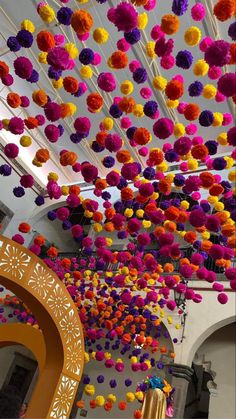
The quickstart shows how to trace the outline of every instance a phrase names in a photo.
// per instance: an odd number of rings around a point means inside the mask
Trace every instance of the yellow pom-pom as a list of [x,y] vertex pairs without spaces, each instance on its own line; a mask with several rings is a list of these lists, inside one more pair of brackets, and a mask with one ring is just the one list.
[[143,30],[145,29],[148,23],[148,16],[146,12],[139,14],[137,20],[138,20],[138,24],[137,25],[138,29]]
[[124,210],[124,215],[128,218],[132,217],[134,213],[133,209],[131,208],[126,208],[125,212]]
[[84,362],[87,363],[90,361],[90,357],[88,353],[86,351],[84,354]]
[[126,395],[126,399],[128,403],[129,401],[129,403],[134,401],[135,400],[135,396],[134,393],[130,392],[127,392]]
[[224,204],[222,202],[218,202],[214,205],[214,209],[217,211],[223,211],[224,209]]
[[89,2],[89,0],[75,0],[80,4],[85,4]]
[[194,65],[193,69],[194,75],[199,76],[205,76],[208,72],[209,66],[204,59],[199,59]]
[[214,203],[218,202],[218,197],[214,196],[209,196],[207,199],[210,204],[216,204]]
[[96,404],[98,407],[102,407],[105,403],[105,398],[101,395],[97,395],[99,396],[96,396],[95,400]]
[[85,384],[84,390],[85,394],[89,396],[93,396],[95,393],[95,387],[93,385],[87,384],[86,386]]
[[234,163],[234,159],[232,157],[226,156],[223,158],[225,159],[227,164],[226,165],[226,169],[231,169],[233,167]]
[[207,240],[210,238],[210,233],[207,231],[206,231],[202,233],[201,234],[202,239]]
[[61,186],[61,191],[63,196],[67,196],[69,193],[69,187],[65,185]]
[[152,224],[151,221],[145,220],[143,220],[142,223],[143,227],[146,229],[150,228]]
[[228,144],[227,137],[227,133],[223,132],[224,133],[219,134],[217,138],[217,141],[220,145],[225,146]]
[[212,125],[215,126],[221,126],[223,121],[223,117],[224,118],[222,113],[218,112],[214,112],[216,113],[213,113],[214,119]]
[[174,127],[174,134],[176,138],[178,138],[184,135],[185,133],[185,128],[183,124],[181,123],[176,123]]
[[188,166],[189,170],[195,170],[197,169],[199,165],[198,166],[198,161],[195,159],[192,158],[188,159]]
[[42,20],[46,23],[51,23],[54,19],[55,21],[55,14],[54,10],[48,5],[46,4],[44,5],[39,7],[38,12]]
[[165,77],[160,76],[156,76],[153,80],[153,84],[154,88],[161,91],[165,89],[167,84],[167,79],[163,78]]
[[214,85],[208,84],[204,86],[203,90],[202,95],[204,98],[209,100],[215,98],[217,91],[216,87]]
[[171,316],[168,316],[167,319],[168,324],[172,324],[173,322],[173,320]]
[[53,79],[52,82],[52,84],[54,88],[59,90],[60,89],[63,87],[63,78],[61,77],[57,80]]
[[31,137],[24,135],[20,138],[20,145],[23,147],[28,147],[32,144],[32,140]]
[[84,216],[87,218],[92,218],[93,216],[93,212],[91,212],[87,210],[84,211]]
[[93,224],[93,230],[98,233],[102,231],[103,229],[102,225],[98,223],[94,223],[96,224]]
[[57,182],[59,178],[58,174],[54,172],[49,172],[47,177],[48,181],[52,181],[50,180]]
[[175,327],[177,330],[181,329],[181,325],[180,324],[176,324]]
[[167,99],[166,102],[167,107],[169,108],[173,108],[173,109],[178,107],[179,103],[179,100],[173,100]]
[[228,173],[228,179],[232,182],[236,182],[236,171],[234,170]]
[[131,94],[133,92],[134,88],[133,83],[131,82],[132,81],[126,80],[122,82],[120,86],[120,90],[122,94],[127,95]]
[[189,209],[189,202],[185,201],[187,200],[182,200],[184,201],[181,201],[180,207],[182,208],[180,209],[185,209],[185,210]]
[[156,166],[157,171],[159,171],[163,173],[167,171],[169,166],[168,165],[167,163],[163,161],[162,163]]
[[154,192],[151,196],[151,199],[156,200],[159,198],[159,193],[158,192]]
[[136,104],[133,111],[134,116],[139,117],[137,118],[142,117],[144,116],[143,105],[141,104]]
[[110,394],[107,396],[107,400],[112,403],[115,403],[117,399],[115,395],[114,394]]
[[129,268],[128,267],[124,267],[121,269],[121,273],[124,275],[127,275],[129,272]]
[[47,64],[47,52],[40,52],[38,56],[38,61],[42,64]]
[[184,35],[184,39],[187,44],[187,45],[192,46],[196,46],[200,42],[201,36],[201,32],[199,28],[195,26],[192,26],[186,30]]
[[78,49],[74,43],[66,43],[64,46],[64,47],[68,53],[71,59],[73,59],[73,60],[77,58],[79,54],[79,53]]
[[144,214],[144,210],[140,209],[136,211],[136,216],[139,218],[143,218]]
[[139,392],[135,392],[135,398],[140,401],[142,401],[144,396],[142,391],[137,391]]
[[111,238],[107,237],[106,238],[106,244],[108,247],[112,246],[113,242],[113,240]]
[[93,75],[93,71],[91,67],[87,65],[85,65],[81,67],[80,72],[81,77],[85,79],[91,79]]
[[28,20],[29,19],[24,19],[21,23],[21,29],[24,29],[32,33],[34,33],[35,29],[35,27],[32,21]]
[[149,58],[153,58],[152,59],[156,57],[155,48],[155,43],[154,41],[150,41],[146,44],[145,48],[146,52],[146,54]]
[[173,182],[174,178],[175,178],[175,174],[171,173],[168,173],[165,177],[166,180],[172,182]]
[[103,119],[102,124],[105,130],[109,131],[113,129],[114,123],[112,118],[108,117],[107,117]]
[[38,159],[33,159],[32,162],[33,165],[37,167],[41,167],[44,165],[36,160]]
[[111,353],[107,352],[105,352],[104,357],[106,360],[111,359],[112,356]]
[[105,28],[96,28],[93,33],[93,38],[95,42],[99,44],[103,44],[107,42],[109,38],[109,34]]

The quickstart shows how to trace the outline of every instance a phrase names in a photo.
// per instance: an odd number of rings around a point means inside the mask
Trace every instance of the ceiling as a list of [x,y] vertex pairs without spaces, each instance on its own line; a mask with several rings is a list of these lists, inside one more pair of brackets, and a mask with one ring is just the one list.
[[[70,184],[84,181],[81,175],[74,173],[70,167],[63,168],[59,163],[59,154],[61,150],[66,149],[77,152],[79,162],[90,161],[98,167],[100,176],[104,177],[107,173],[101,161],[104,156],[109,154],[107,150],[101,153],[94,153],[89,146],[99,130],[99,125],[105,116],[109,116],[109,108],[114,97],[121,96],[119,86],[122,81],[132,79],[130,71],[126,69],[120,71],[114,70],[117,81],[117,89],[110,95],[104,94],[105,105],[99,114],[88,114],[86,103],[86,95],[79,98],[75,98],[63,90],[54,89],[47,75],[47,65],[41,65],[37,59],[39,51],[35,41],[31,49],[22,49],[17,55],[28,55],[32,61],[34,67],[40,74],[40,79],[38,85],[27,83],[17,77],[11,90],[31,97],[33,90],[40,88],[44,89],[52,99],[60,102],[74,102],[78,108],[75,117],[88,115],[91,119],[92,125],[89,138],[76,145],[71,142],[69,136],[74,131],[73,124],[74,118],[68,118],[62,121],[65,131],[57,143],[49,143],[41,129],[36,129],[30,132],[33,139],[33,145],[26,149],[21,148],[19,157],[29,172],[33,172],[39,182],[45,185],[47,181],[47,172],[56,171],[59,175],[59,184]],[[36,27],[35,35],[46,26],[42,21],[37,13],[37,2],[33,0],[2,0],[0,4],[0,24],[1,28],[0,47],[0,59],[6,61],[11,69],[16,55],[9,52],[6,46],[6,41],[9,36],[15,35],[20,28],[21,21],[26,18],[32,20]],[[89,91],[94,92],[98,88],[96,84],[96,72],[110,71],[107,65],[107,59],[116,49],[116,43],[123,35],[104,17],[111,6],[117,5],[116,1],[109,1],[103,4],[91,0],[85,4],[81,5],[76,1],[71,1],[66,5],[74,9],[82,7],[90,12],[95,20],[93,28],[104,27],[109,31],[109,41],[100,47],[91,36],[86,42],[76,41],[79,52],[86,46],[102,54],[102,63],[98,67],[92,80],[86,80]],[[176,67],[167,71],[162,69],[158,63],[158,59],[151,61],[143,52],[143,46],[151,40],[150,31],[153,26],[160,23],[162,15],[171,12],[172,1],[157,0],[157,6],[154,11],[148,14],[149,22],[146,28],[142,33],[142,40],[128,51],[129,62],[137,58],[148,71],[148,81],[145,86],[152,85],[152,78],[159,73],[169,80],[176,74]],[[195,23],[201,29],[202,37],[209,35],[214,38],[230,40],[227,34],[228,21],[224,24],[218,25],[212,14],[212,0],[201,1],[207,5],[208,17],[202,22]],[[202,58],[198,47],[188,47],[184,41],[184,31],[194,23],[190,15],[191,6],[198,2],[190,0],[188,13],[180,17],[181,25],[179,32],[174,36],[175,44],[173,55],[176,55],[179,50],[190,48],[195,60]],[[161,117],[165,116],[186,124],[186,120],[174,110],[167,108],[165,95],[156,91],[153,99],[158,101]],[[219,111],[223,113],[233,111],[232,102],[228,101],[218,104],[214,100],[208,101],[202,97],[194,98],[202,109],[210,109],[214,112]],[[8,93],[8,87],[2,87],[0,97],[1,118],[11,117],[12,113],[21,116],[22,110],[9,108],[5,100]],[[145,168],[145,159],[141,158],[136,149],[131,147],[126,137],[125,131],[121,129],[119,120],[114,120],[114,131],[122,135],[125,142],[124,148],[130,151],[135,161],[140,162]],[[41,168],[37,168],[31,163],[36,150],[41,147],[48,148],[51,154],[51,159]],[[49,25],[49,30],[56,34],[62,31],[66,37],[68,42],[75,42],[75,36],[70,27],[59,25],[53,23]],[[181,100],[185,102],[193,101],[188,95],[187,86],[197,79],[192,70],[181,70],[180,72],[185,78],[185,93]],[[215,139],[222,128],[209,128],[199,127],[198,135],[202,135],[205,140]],[[146,127],[152,132],[153,121],[146,117],[138,118],[131,116],[133,125]],[[132,95],[137,103],[146,103],[139,93],[140,89],[143,85],[134,84],[135,89]],[[18,142],[17,138],[6,131],[2,136],[4,141]],[[29,109],[31,116],[38,114],[41,110],[32,102]],[[68,73],[77,77],[80,82],[79,70],[81,65],[77,58],[75,71]],[[55,0],[49,0],[48,2],[56,11],[64,4]],[[150,147],[162,147],[164,142],[153,137]],[[216,83],[205,77],[203,83]],[[228,151],[220,147],[218,150],[219,154]],[[173,142],[176,138],[172,136],[167,142]],[[142,13],[144,8],[139,8],[137,12]]]

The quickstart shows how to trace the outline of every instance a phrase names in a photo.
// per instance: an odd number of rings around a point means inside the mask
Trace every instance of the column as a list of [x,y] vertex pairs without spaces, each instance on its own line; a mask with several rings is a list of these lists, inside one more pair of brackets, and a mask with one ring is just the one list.
[[172,377],[172,381],[171,386],[175,387],[174,400],[174,418],[183,419],[184,417],[184,413],[185,407],[188,388],[189,383],[194,372],[192,368],[186,365],[173,363],[169,365],[173,372]]

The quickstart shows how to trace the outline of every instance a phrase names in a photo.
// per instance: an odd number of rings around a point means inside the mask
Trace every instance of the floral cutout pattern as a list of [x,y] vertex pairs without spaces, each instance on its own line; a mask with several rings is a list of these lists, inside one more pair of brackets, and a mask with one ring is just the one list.
[[53,313],[53,315],[57,318],[61,318],[65,311],[67,311],[71,306],[69,299],[65,294],[64,290],[57,284],[56,284],[49,297],[47,301],[48,306],[52,309]]
[[79,339],[81,336],[80,332],[80,328],[78,320],[73,309],[66,314],[60,322],[61,330],[64,338],[66,342],[66,344],[70,344],[74,341]]
[[82,360],[83,358],[82,343],[81,339],[78,339],[78,340],[74,342],[69,346],[68,346],[67,350],[65,354],[65,365],[66,369],[72,372],[77,375],[80,375],[81,369]]
[[28,267],[31,260],[31,257],[16,247],[9,244],[7,244],[6,248],[0,260],[0,267],[3,272],[7,273],[11,273],[11,275],[14,279],[18,279],[21,280],[24,274],[27,267]]
[[68,416],[71,406],[71,404],[74,398],[77,387],[77,382],[74,380],[64,375],[63,375],[60,380],[60,384],[57,390],[57,394],[52,407],[51,409],[50,416],[51,418],[64,419],[68,418]]
[[54,278],[50,275],[50,274],[43,266],[38,263],[37,263],[32,274],[31,275],[29,281],[28,279],[28,284],[34,291],[36,293],[43,299],[45,299],[55,282]]

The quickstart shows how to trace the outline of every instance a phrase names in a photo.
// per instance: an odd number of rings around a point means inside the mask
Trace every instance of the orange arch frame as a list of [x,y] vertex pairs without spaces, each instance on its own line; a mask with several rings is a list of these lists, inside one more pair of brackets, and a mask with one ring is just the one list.
[[[52,271],[36,256],[27,249],[11,240],[0,235],[0,283],[19,297],[35,315],[43,335],[42,349],[45,346],[45,361],[42,368],[27,411],[26,418],[49,418],[64,419],[68,418],[71,410],[83,369],[84,359],[84,343],[82,327],[76,308],[64,285]],[[22,339],[22,344],[32,349],[29,340],[34,339],[35,331],[31,326],[24,326],[28,328],[26,335]],[[33,351],[37,359],[38,355]],[[28,332],[30,328],[32,333]]]

